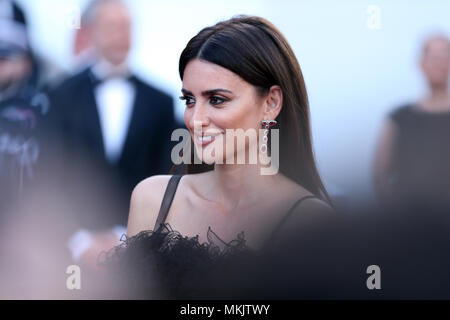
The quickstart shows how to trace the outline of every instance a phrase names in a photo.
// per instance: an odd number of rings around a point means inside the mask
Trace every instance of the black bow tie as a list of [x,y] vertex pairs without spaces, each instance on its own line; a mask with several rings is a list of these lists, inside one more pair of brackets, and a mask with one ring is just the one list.
[[122,79],[129,82],[132,82],[133,76],[129,74],[125,76],[121,77],[119,76],[115,76],[100,78],[93,73],[92,70],[89,70],[89,77],[90,77],[93,88],[95,88],[100,85],[104,83],[109,80],[114,79]]

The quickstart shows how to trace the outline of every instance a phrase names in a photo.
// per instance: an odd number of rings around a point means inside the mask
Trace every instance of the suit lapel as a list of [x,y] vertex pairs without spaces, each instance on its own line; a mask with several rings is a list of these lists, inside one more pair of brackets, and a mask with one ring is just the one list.
[[84,94],[82,105],[86,106],[84,112],[82,121],[84,121],[86,130],[93,147],[96,148],[93,150],[101,150],[103,157],[105,154],[105,150],[104,146],[100,120],[94,90],[95,90],[91,76],[91,72],[89,68],[88,78],[86,82],[88,89],[82,91],[86,94]]

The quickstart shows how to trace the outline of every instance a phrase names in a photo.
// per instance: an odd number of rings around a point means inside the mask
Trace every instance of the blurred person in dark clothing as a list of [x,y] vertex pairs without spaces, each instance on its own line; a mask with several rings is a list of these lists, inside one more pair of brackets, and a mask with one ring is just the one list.
[[49,107],[48,99],[41,89],[40,74],[39,66],[30,47],[27,33],[25,16],[23,12],[14,2],[2,0],[0,4],[0,199],[0,213],[24,191],[36,176],[36,167],[40,158],[40,151],[42,142],[37,136],[38,129],[42,126],[42,119],[47,114]]
[[402,106],[391,112],[385,122],[376,152],[374,173],[376,190],[381,200],[385,203],[391,204],[395,203],[414,208],[420,207],[427,208],[448,208],[450,204],[450,149],[449,145],[450,133],[450,93],[448,89],[448,81],[450,69],[450,41],[446,36],[440,34],[429,37],[425,42],[420,62],[421,69],[427,81],[429,88],[429,94],[419,101]]
[[4,40],[0,50],[12,51],[16,52],[20,51],[22,52],[26,51],[27,61],[31,70],[27,78],[28,83],[33,86],[45,90],[54,87],[59,84],[64,77],[64,73],[60,67],[53,63],[48,59],[36,53],[30,45],[28,30],[30,28],[26,14],[20,5],[17,4],[16,1],[6,0],[0,0],[0,37]]
[[[174,114],[172,97],[149,85],[131,73],[127,63],[127,59],[131,44],[131,17],[125,5],[120,0],[94,0],[88,7],[83,20],[89,25],[93,50],[96,58],[93,65],[70,78],[50,94],[52,109],[51,119],[62,139],[63,152],[65,156],[62,160],[65,173],[63,184],[68,193],[81,194],[80,201],[84,203],[95,203],[92,210],[82,210],[78,213],[79,229],[69,241],[74,260],[84,259],[87,264],[94,265],[99,252],[109,248],[118,243],[120,235],[124,233],[128,212],[128,203],[134,186],[144,178],[157,174],[167,173],[171,168],[170,153],[171,132],[174,128]],[[105,208],[97,204],[105,201]]]
[[1,299],[24,298],[50,296],[55,297],[57,286],[49,286],[51,279],[58,281],[61,277],[54,276],[68,265],[59,266],[59,261],[63,261],[64,253],[56,248],[60,242],[59,232],[48,232],[55,230],[55,225],[62,229],[62,225],[56,222],[57,215],[49,216],[44,208],[49,195],[44,188],[37,202],[30,196],[40,182],[40,166],[43,160],[42,153],[45,141],[40,134],[49,110],[49,100],[44,91],[48,78],[44,71],[45,67],[33,52],[28,38],[25,14],[17,4],[11,1],[0,0],[0,258],[0,295]]

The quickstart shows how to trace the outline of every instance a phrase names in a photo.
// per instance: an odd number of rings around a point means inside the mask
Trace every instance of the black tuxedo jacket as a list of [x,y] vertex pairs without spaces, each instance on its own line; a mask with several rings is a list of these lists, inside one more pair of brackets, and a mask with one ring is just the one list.
[[[65,174],[64,189],[72,191],[73,197],[84,203],[88,201],[106,202],[102,205],[96,204],[92,206],[99,209],[87,209],[89,218],[86,227],[95,228],[107,227],[116,224],[126,224],[131,193],[136,184],[147,177],[158,174],[167,174],[172,164],[170,158],[171,146],[171,133],[175,127],[173,101],[170,96],[145,83],[135,76],[130,76],[129,81],[135,86],[135,98],[131,118],[121,156],[117,163],[112,165],[106,160],[99,115],[94,94],[95,80],[90,68],[70,78],[49,94],[52,114],[49,118],[60,139],[62,159]],[[119,212],[91,212],[95,210]]]

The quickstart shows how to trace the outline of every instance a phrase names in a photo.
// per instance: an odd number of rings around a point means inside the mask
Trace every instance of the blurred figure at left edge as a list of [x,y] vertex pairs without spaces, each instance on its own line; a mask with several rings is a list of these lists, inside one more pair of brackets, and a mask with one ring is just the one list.
[[128,57],[132,41],[131,37],[132,17],[124,2],[117,0],[92,0],[83,14],[81,29],[86,28],[89,32],[93,63],[65,81],[49,94],[52,107],[50,118],[61,147],[60,151],[54,151],[60,158],[63,175],[60,180],[62,189],[71,199],[73,207],[66,210],[77,221],[68,242],[73,260],[95,272],[98,254],[118,244],[121,236],[126,232],[125,227],[128,215],[128,206],[132,190],[139,181],[151,175],[168,173],[172,164],[170,160],[171,134],[175,126],[173,99],[162,91],[145,83],[130,71]]
[[38,162],[40,161],[42,142],[38,137],[38,133],[43,125],[43,119],[47,116],[50,106],[45,90],[53,86],[61,79],[62,73],[55,67],[47,63],[32,51],[27,31],[28,27],[25,13],[14,1],[0,0],[0,184],[0,212],[3,213],[6,207],[10,203],[29,186],[29,182],[35,180]]

